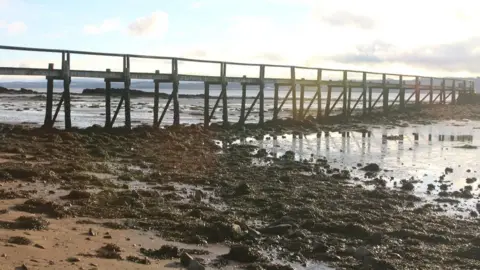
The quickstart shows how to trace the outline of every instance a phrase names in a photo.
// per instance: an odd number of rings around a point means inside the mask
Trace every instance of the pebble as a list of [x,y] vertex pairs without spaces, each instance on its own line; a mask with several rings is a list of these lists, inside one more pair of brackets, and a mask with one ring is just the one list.
[[67,260],[67,262],[76,263],[74,262],[78,262],[81,260],[75,257],[69,257]]
[[39,244],[35,244],[34,247],[41,249],[45,249],[45,247]]
[[88,235],[91,236],[96,236],[97,234],[94,230],[90,228],[88,232]]

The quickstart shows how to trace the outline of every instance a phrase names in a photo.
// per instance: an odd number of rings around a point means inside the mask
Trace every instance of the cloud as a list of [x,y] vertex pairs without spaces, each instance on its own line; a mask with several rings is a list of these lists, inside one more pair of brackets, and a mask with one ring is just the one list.
[[9,23],[0,21],[0,30],[2,29],[6,30],[7,33],[12,35],[24,33],[27,29],[27,25],[24,22],[18,21],[13,22]]
[[91,35],[95,35],[102,34],[109,32],[114,31],[118,29],[120,25],[120,20],[115,18],[113,19],[107,19],[102,22],[102,23],[95,25],[97,24],[91,24],[85,25],[83,29],[83,33]]
[[200,59],[206,59],[208,55],[207,51],[203,49],[193,49],[195,50],[188,51],[183,54],[183,56],[187,58]]
[[358,51],[354,53],[348,53],[334,55],[329,59],[339,63],[360,64],[366,64],[370,63],[381,64],[397,63],[409,66],[422,68],[432,70],[457,72],[462,71],[472,73],[480,73],[480,65],[477,64],[480,62],[480,36],[446,44],[442,44],[433,46],[422,46],[414,49],[404,50],[389,44],[379,48],[374,46],[383,42],[378,42],[372,43],[366,53],[362,51],[363,47],[359,47]]
[[259,54],[254,58],[256,58],[260,60],[265,61],[269,63],[284,63],[285,61],[284,56],[283,58],[282,54],[273,52],[267,52]]
[[358,27],[362,29],[373,29],[375,25],[375,21],[371,18],[366,16],[358,15],[346,10],[341,10],[327,15],[323,17],[323,21],[333,26],[351,26]]
[[195,1],[191,3],[190,8],[195,9],[201,8],[201,7],[205,6],[205,2],[203,1]]
[[160,37],[164,35],[168,30],[168,14],[162,11],[156,11],[148,16],[142,17],[137,19],[128,26],[128,30],[131,35],[136,36],[141,36]]

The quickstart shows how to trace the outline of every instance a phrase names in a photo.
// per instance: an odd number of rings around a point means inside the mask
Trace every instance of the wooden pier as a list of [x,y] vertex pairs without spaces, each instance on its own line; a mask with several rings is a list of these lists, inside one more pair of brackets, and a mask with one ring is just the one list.
[[[132,79],[139,80],[149,80],[154,82],[153,115],[153,127],[160,126],[170,106],[173,106],[173,125],[180,125],[179,82],[184,81],[196,81],[204,83],[204,124],[207,128],[211,123],[214,114],[221,102],[222,108],[222,124],[229,125],[228,83],[240,83],[242,87],[241,110],[238,124],[244,124],[258,101],[259,108],[259,124],[263,124],[266,120],[277,120],[286,102],[292,102],[292,118],[300,120],[310,116],[320,121],[338,111],[347,119],[355,113],[367,116],[375,111],[382,110],[386,115],[392,110],[406,110],[411,106],[419,106],[423,104],[455,104],[459,93],[474,93],[474,81],[452,78],[426,77],[416,75],[396,74],[355,70],[342,70],[297,66],[227,62],[144,55],[120,54],[95,52],[4,46],[0,46],[0,55],[9,51],[21,51],[55,53],[61,58],[61,67],[56,69],[52,63],[45,68],[0,67],[0,75],[43,76],[47,79],[47,96],[44,126],[52,128],[63,105],[65,129],[72,128],[70,90],[71,78],[102,78],[105,82],[105,127],[112,127],[123,106],[125,116],[125,127],[131,128],[130,92]],[[123,58],[122,72],[83,70],[71,70],[71,55],[90,55]],[[172,68],[168,72],[155,70],[149,73],[143,72],[132,72],[130,63],[131,59],[169,60]],[[179,62],[189,62],[219,64],[219,71],[217,76],[204,76],[182,73],[179,69]],[[233,77],[227,76],[227,67],[232,65],[258,67],[258,77],[253,78],[245,76]],[[273,119],[265,119],[265,84],[274,84]],[[114,112],[111,108],[111,82],[120,82],[124,84],[124,90]],[[162,111],[160,113],[159,98],[160,83],[172,83],[172,91]],[[265,76],[267,68],[286,68],[290,70],[290,78],[269,78]],[[54,80],[63,81],[63,92],[54,112],[53,95]],[[246,86],[258,86],[258,92],[252,104],[246,104]],[[211,110],[209,96],[211,85],[220,85],[221,91]],[[295,71],[299,70],[316,70],[316,79],[299,78]],[[324,72],[338,72],[343,75],[337,80],[327,80],[321,77]],[[305,100],[306,87],[315,89],[313,98]],[[356,100],[352,100],[352,89],[361,89],[361,94]],[[278,95],[281,88],[288,89],[287,94],[282,97]],[[342,91],[338,97],[332,97],[333,89]],[[398,90],[393,101],[390,100],[392,90]],[[380,94],[375,100],[371,93],[380,90]],[[368,80],[372,76],[381,76],[381,80]],[[326,94],[326,100],[324,109],[321,102]],[[427,93],[422,98],[420,93]],[[353,74],[356,79],[348,76]],[[428,84],[422,83],[428,80]]]

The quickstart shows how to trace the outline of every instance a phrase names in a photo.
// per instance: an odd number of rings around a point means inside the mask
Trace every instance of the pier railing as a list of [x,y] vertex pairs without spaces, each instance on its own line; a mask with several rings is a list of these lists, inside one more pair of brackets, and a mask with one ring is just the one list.
[[[105,80],[105,127],[112,127],[122,106],[125,114],[125,127],[131,128],[130,92],[132,79],[154,81],[153,114],[153,126],[159,127],[173,102],[173,125],[180,124],[179,81],[196,81],[204,83],[204,125],[209,127],[216,109],[222,104],[222,124],[229,125],[228,112],[228,83],[240,83],[242,87],[242,99],[239,124],[244,124],[258,101],[259,109],[259,124],[265,123],[265,84],[274,84],[273,120],[277,120],[286,102],[291,102],[291,117],[301,120],[309,116],[319,120],[338,112],[346,118],[359,113],[365,116],[379,110],[386,114],[393,110],[406,110],[410,105],[433,104],[455,104],[459,92],[474,93],[474,81],[456,78],[428,77],[415,75],[386,73],[356,70],[343,70],[302,66],[298,66],[229,62],[146,55],[124,54],[6,46],[0,46],[0,53],[7,50],[52,53],[57,53],[61,59],[61,68],[56,68],[51,64],[46,68],[0,67],[0,75],[43,76],[47,79],[47,96],[44,126],[53,126],[63,105],[65,121],[65,128],[71,128],[71,111],[70,88],[71,78],[99,78]],[[116,72],[109,69],[103,71],[71,69],[71,55],[87,55],[123,58],[122,71]],[[169,60],[172,68],[167,72],[157,70],[150,72],[132,72],[130,63],[132,59]],[[219,64],[218,74],[211,76],[183,73],[179,68],[179,62]],[[228,66],[245,66],[258,68],[258,77],[236,76],[226,76]],[[120,101],[114,112],[111,107],[112,82],[120,82],[124,84]],[[172,91],[162,111],[160,112],[159,95],[160,83],[172,83]],[[270,78],[265,75],[268,68],[286,68],[290,70],[290,78]],[[53,113],[53,80],[63,81],[63,93]],[[252,104],[246,104],[246,86],[258,86],[258,92]],[[210,105],[210,85],[218,85],[222,89],[212,109]],[[298,76],[297,70],[313,70],[317,77],[305,79]],[[327,80],[322,75],[327,72],[336,72],[341,74],[337,80]],[[313,98],[305,99],[306,88],[315,89]],[[360,96],[352,100],[352,89],[360,89]],[[287,94],[280,98],[279,94],[281,88],[288,89]],[[334,98],[331,90],[340,90],[340,95]],[[377,77],[381,76],[381,80],[368,80],[371,75]],[[375,99],[372,94],[373,90],[381,92]]]

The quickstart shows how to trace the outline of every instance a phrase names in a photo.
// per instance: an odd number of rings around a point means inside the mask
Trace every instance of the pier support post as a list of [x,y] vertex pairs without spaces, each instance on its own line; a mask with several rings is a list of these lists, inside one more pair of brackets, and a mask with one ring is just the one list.
[[400,111],[405,111],[406,106],[405,103],[405,89],[403,85],[403,77],[401,74],[399,77],[399,82],[400,86],[399,90],[400,106]]
[[265,67],[266,66],[262,65],[260,67],[260,82],[259,89],[260,93],[259,116],[259,124],[262,125],[264,124],[264,104],[265,100],[264,99],[264,90],[265,86],[264,82],[265,74]]
[[325,110],[325,115],[327,118],[330,114],[331,109],[330,107],[331,99],[332,87],[333,86],[329,85],[326,87],[328,88],[327,91],[327,96]]
[[433,104],[433,94],[434,82],[433,78],[430,78],[429,94],[430,95],[429,98],[429,104]]
[[209,103],[210,95],[209,90],[210,86],[208,82],[204,82],[204,128],[208,128],[209,126]]
[[304,81],[306,80],[303,78],[301,79],[300,92],[300,101],[298,114],[297,116],[298,120],[303,120],[304,113],[304,109],[305,87]]
[[130,60],[129,56],[125,55],[123,59],[124,63],[124,85],[123,94],[125,105],[124,103],[125,115],[125,126],[127,129],[131,129],[131,118],[130,97],[130,88],[131,84],[130,73]]
[[372,104],[373,100],[371,99],[373,98],[372,95],[372,91],[373,91],[372,87],[369,87],[368,96],[369,94],[368,101],[369,105],[368,106],[368,113],[371,114],[373,109]]
[[382,77],[383,95],[383,112],[384,114],[388,114],[389,108],[389,89],[386,84],[387,84],[386,79],[386,74],[383,74]]
[[347,116],[350,117],[352,113],[351,107],[352,99],[351,94],[352,96],[352,88],[350,87],[348,87],[348,92],[347,109]]
[[442,83],[441,89],[442,87],[441,94],[441,99],[440,103],[442,104],[446,104],[446,99],[445,101],[446,97],[445,89],[446,87],[446,80],[444,79],[443,78]]
[[278,108],[279,90],[279,85],[276,83],[275,82],[274,89],[274,104],[273,119],[275,122],[278,118]]
[[[104,127],[107,128],[111,128],[111,80],[109,79],[105,79],[105,123]],[[112,71],[110,69],[106,69],[107,74],[108,73]]]
[[[46,96],[47,100],[46,101],[46,110],[44,122],[44,126],[49,128],[52,127],[52,123],[53,103],[53,96],[54,78],[51,76],[47,76],[47,92]],[[48,66],[49,71],[53,71],[54,67],[54,63],[50,63]]]
[[178,61],[176,58],[172,59],[172,73],[173,89],[172,94],[174,110],[174,114],[173,125],[180,125],[180,110],[178,96],[179,89],[178,70]]
[[317,117],[316,117],[318,122],[322,117],[322,96],[321,92],[322,82],[322,69],[318,69],[317,72]]
[[[243,76],[242,89],[241,107],[240,124],[243,125],[244,125],[245,121],[246,111],[246,94],[247,86],[246,81],[246,77],[245,75]],[[274,116],[275,118],[275,114],[274,112]]]
[[70,69],[70,54],[71,53],[67,52],[66,53],[62,53],[63,63],[62,67],[63,75],[63,82],[64,90],[63,94],[64,100],[64,113],[65,129],[69,130],[72,126],[71,121],[71,108],[70,87],[71,82]]
[[223,126],[225,127],[229,125],[228,120],[228,103],[227,90],[226,71],[226,63],[222,63],[221,66],[221,84],[222,92],[224,93],[222,97],[222,110],[223,116],[222,114]]
[[363,97],[362,104],[362,115],[365,116],[367,115],[367,88],[368,90],[367,81],[367,73],[365,72],[363,72],[362,81],[362,95],[363,93],[362,99]]
[[343,84],[342,82],[343,89],[342,94],[343,92],[343,115],[344,117],[348,117],[347,104],[348,95],[347,92],[348,91],[347,86],[348,75],[347,71],[343,71]]
[[[158,124],[159,118],[159,97],[160,81],[156,80],[154,80],[154,99],[153,118],[153,125],[154,127],[158,127],[157,122]],[[155,73],[156,74],[158,75],[159,74],[159,70],[156,70]]]
[[454,105],[456,104],[456,82],[457,81],[453,80],[452,85],[452,95],[451,104]]
[[291,67],[291,71],[292,95],[292,115],[293,119],[297,119],[297,108],[296,103],[297,105],[296,96],[296,84],[295,71],[295,67]]
[[420,80],[418,76],[416,76],[415,79],[415,103],[417,106],[420,105]]

